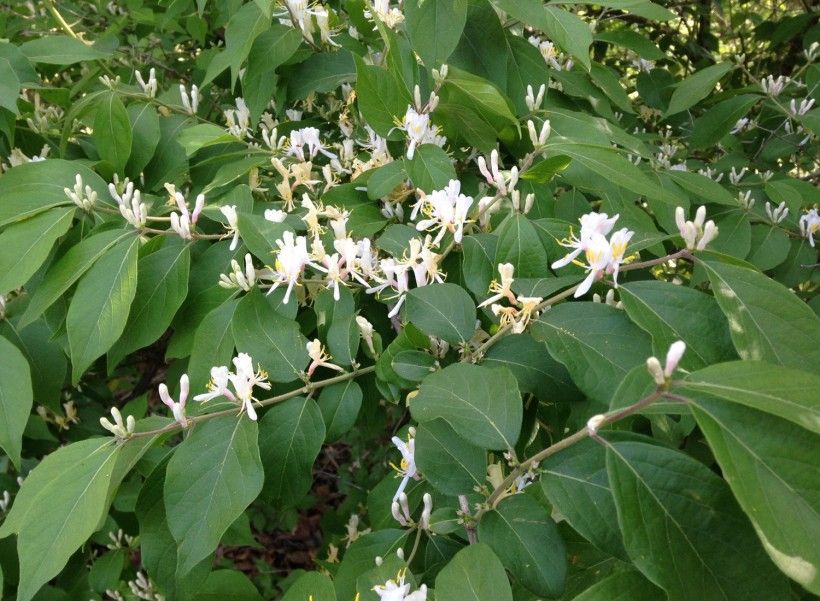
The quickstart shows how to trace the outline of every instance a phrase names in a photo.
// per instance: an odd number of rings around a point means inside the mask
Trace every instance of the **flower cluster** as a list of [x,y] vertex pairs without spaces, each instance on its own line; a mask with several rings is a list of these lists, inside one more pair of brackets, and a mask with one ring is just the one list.
[[193,227],[197,222],[205,204],[205,196],[202,194],[198,194],[195,200],[193,212],[189,211],[187,202],[183,195],[171,184],[164,185],[170,196],[171,202],[175,203],[180,212],[175,211],[171,213],[170,218],[171,229],[184,239],[189,240],[193,240]]
[[457,244],[462,241],[464,225],[469,222],[468,213],[474,199],[461,193],[461,183],[457,180],[451,180],[445,189],[433,191],[429,194],[419,191],[420,197],[409,218],[415,220],[420,211],[426,218],[416,222],[416,230],[421,231],[438,231],[433,244],[438,245],[446,233],[452,233]]
[[211,379],[208,385],[209,392],[195,396],[194,400],[200,402],[206,402],[219,397],[223,397],[241,406],[240,413],[246,412],[249,418],[256,421],[257,415],[252,401],[258,401],[253,395],[254,386],[270,391],[271,385],[267,380],[267,373],[260,369],[254,369],[252,358],[246,353],[239,353],[232,361],[236,372],[231,371],[225,366],[211,367]]
[[[615,287],[617,287],[617,278],[620,266],[625,261],[625,252],[629,241],[635,233],[625,228],[618,230],[607,240],[606,236],[612,230],[619,215],[611,217],[604,213],[591,212],[582,216],[580,220],[581,226],[580,233],[577,238],[570,231],[570,238],[561,241],[562,246],[574,249],[563,258],[553,263],[551,267],[557,269],[565,266],[572,262],[578,264],[587,270],[588,274],[573,295],[577,298],[586,294],[595,281],[602,278],[604,274],[612,274]],[[588,263],[581,263],[575,260],[583,252]]]
[[707,245],[717,237],[718,233],[718,228],[711,219],[704,223],[706,215],[706,209],[704,205],[698,208],[694,221],[687,221],[685,218],[685,210],[681,207],[677,207],[675,214],[676,224],[688,250],[704,250]]
[[406,568],[402,568],[397,574],[396,579],[391,579],[380,585],[376,585],[373,590],[379,597],[380,601],[427,601],[427,587],[423,584],[416,591],[411,593],[411,584],[406,582]]

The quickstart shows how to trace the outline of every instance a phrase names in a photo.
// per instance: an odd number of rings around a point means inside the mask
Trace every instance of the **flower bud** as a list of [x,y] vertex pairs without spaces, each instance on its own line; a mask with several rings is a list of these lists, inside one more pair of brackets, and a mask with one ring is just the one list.
[[664,372],[659,360],[653,356],[647,359],[646,363],[647,369],[657,385],[660,386],[665,385],[666,380],[664,374]]

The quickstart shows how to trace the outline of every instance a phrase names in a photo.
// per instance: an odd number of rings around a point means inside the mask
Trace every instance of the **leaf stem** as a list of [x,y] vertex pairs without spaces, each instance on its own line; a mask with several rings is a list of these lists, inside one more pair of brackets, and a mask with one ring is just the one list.
[[[359,368],[334,377],[316,382],[309,382],[297,389],[257,402],[261,406],[266,406],[278,403],[303,394],[308,394],[316,390],[338,383],[353,379],[359,376],[375,371],[375,365]],[[178,422],[174,422],[156,430],[133,433],[126,441],[136,438],[153,436],[171,432],[182,428]],[[214,418],[233,414],[237,414],[237,408],[232,408],[188,418],[188,427],[194,424]]]
[[[543,449],[521,463],[511,471],[501,484],[494,489],[488,498],[484,507],[479,510],[475,517],[476,521],[487,511],[493,508],[503,495],[514,483],[517,478],[524,473],[533,465],[581,441],[590,436],[589,428],[585,427],[571,435]],[[637,412],[661,398],[673,398],[677,400],[684,398],[677,395],[672,395],[660,388],[631,405],[625,408],[606,415],[600,423],[599,428],[606,426],[623,419]]]

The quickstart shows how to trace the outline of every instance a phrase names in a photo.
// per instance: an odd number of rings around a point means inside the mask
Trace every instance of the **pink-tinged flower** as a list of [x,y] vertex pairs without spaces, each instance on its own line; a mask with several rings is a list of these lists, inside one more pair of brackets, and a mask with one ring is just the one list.
[[177,402],[170,396],[168,388],[165,383],[161,383],[158,389],[159,395],[163,403],[172,410],[175,421],[183,427],[187,427],[188,423],[185,413],[185,408],[189,392],[189,379],[187,374],[183,374],[180,378],[180,386],[179,401]]

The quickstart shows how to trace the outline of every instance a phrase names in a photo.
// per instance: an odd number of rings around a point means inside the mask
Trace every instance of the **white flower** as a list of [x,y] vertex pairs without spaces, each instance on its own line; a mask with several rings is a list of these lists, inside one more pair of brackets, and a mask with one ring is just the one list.
[[463,227],[466,222],[469,209],[473,202],[473,198],[460,193],[461,183],[457,180],[450,180],[447,187],[422,196],[415,206],[411,214],[411,219],[415,219],[420,209],[427,218],[419,221],[416,225],[417,231],[439,230],[433,244],[437,245],[448,231],[454,234],[455,243],[460,243],[463,235]]
[[491,305],[505,297],[512,303],[516,302],[515,296],[511,290],[511,286],[514,281],[513,275],[514,271],[514,266],[509,262],[504,264],[498,264],[498,271],[501,278],[500,285],[497,280],[493,280],[490,285],[489,290],[493,295],[478,305],[479,308]]
[[417,478],[417,471],[415,461],[415,428],[410,427],[408,431],[408,436],[406,442],[395,436],[390,439],[400,452],[402,457],[399,467],[391,463],[391,467],[403,478],[392,500],[397,501],[399,497],[405,490],[408,483],[411,478]]
[[632,60],[632,64],[640,70],[644,72],[649,72],[655,68],[655,61],[649,60],[644,59],[640,57]]
[[373,339],[374,329],[373,325],[363,316],[357,316],[355,319],[362,338],[365,342],[371,354],[375,355],[375,351]]
[[307,248],[306,238],[302,236],[296,237],[292,231],[286,231],[276,243],[279,249],[275,263],[275,271],[273,275],[274,282],[268,293],[273,292],[279,285],[287,283],[287,290],[283,302],[287,305],[292,289],[296,284],[310,258]]
[[75,184],[74,189],[64,188],[64,192],[68,198],[72,200],[77,206],[86,211],[90,211],[96,203],[97,199],[97,192],[92,189],[89,185],[84,185],[81,174],[76,174],[75,179]]
[[731,130],[730,133],[734,135],[743,131],[749,128],[750,124],[750,119],[746,117],[743,117],[736,122],[734,126]]
[[405,20],[404,16],[399,8],[390,8],[390,4],[389,0],[372,0],[370,9],[364,11],[364,16],[370,20],[377,18],[381,21],[388,27],[392,29]]
[[799,218],[799,225],[801,234],[809,240],[811,247],[815,246],[814,234],[820,230],[820,217],[817,208],[813,208]]
[[418,112],[413,106],[409,105],[401,124],[398,128],[406,133],[409,140],[409,144],[407,152],[407,158],[412,159],[414,155],[416,147],[420,145],[429,143],[442,146],[446,140],[442,135],[440,137],[438,128],[430,122],[430,116],[428,112]]
[[579,237],[575,237],[570,231],[570,237],[559,242],[564,247],[574,249],[561,259],[552,263],[552,269],[557,269],[565,266],[574,261],[581,253],[585,251],[590,241],[593,234],[607,235],[612,229],[619,216],[619,213],[610,218],[604,213],[591,212],[580,217],[581,228]]
[[488,169],[485,157],[481,156],[477,159],[478,166],[480,171],[489,185],[496,187],[502,196],[507,195],[508,191],[516,186],[518,179],[518,168],[514,166],[510,171],[503,171],[499,170],[498,153],[497,149],[493,149],[490,156],[490,168]]
[[170,216],[171,229],[184,239],[189,240],[193,239],[193,231],[192,226],[196,223],[205,203],[205,195],[199,194],[195,200],[195,206],[193,212],[189,213],[187,202],[181,193],[177,192],[172,185],[166,184],[166,188],[175,202],[181,213],[172,212]]
[[223,112],[228,128],[229,133],[239,138],[251,137],[250,124],[250,112],[243,98],[239,97],[235,99],[236,104],[236,108],[227,109]]
[[141,228],[145,226],[147,219],[147,209],[145,203],[141,203],[141,195],[140,191],[134,188],[133,182],[127,181],[122,196],[118,193],[116,185],[111,182],[108,187],[111,197],[117,202],[121,214],[127,222],[137,228]]
[[806,114],[811,109],[815,102],[815,98],[805,98],[800,101],[799,105],[797,104],[796,99],[792,98],[790,102],[789,107],[789,112],[792,117],[802,116]]
[[704,250],[706,246],[718,236],[718,228],[711,219],[704,224],[706,213],[705,205],[698,208],[694,221],[685,221],[685,210],[681,207],[677,207],[675,217],[680,234],[688,250]]
[[276,223],[282,223],[286,219],[287,215],[285,211],[274,209],[266,209],[264,212],[264,218],[269,221]]
[[156,70],[152,67],[149,71],[149,78],[146,83],[140,71],[136,70],[134,74],[144,94],[151,98],[155,97],[158,89],[158,85],[156,77]]
[[748,167],[743,167],[740,171],[736,171],[735,167],[732,167],[729,176],[730,182],[734,185],[738,185],[742,178],[748,171]]
[[101,426],[113,434],[119,439],[124,439],[128,438],[134,433],[135,425],[135,418],[130,414],[124,422],[122,415],[117,407],[111,407],[111,414],[114,419],[114,423],[104,417],[100,418],[100,422]]
[[190,115],[196,115],[198,110],[199,96],[199,88],[194,84],[191,87],[190,96],[186,88],[182,83],[179,86],[180,95],[183,106]]
[[783,76],[779,76],[775,79],[772,75],[768,75],[767,77],[761,80],[761,88],[764,93],[773,97],[777,97],[782,91],[789,81],[789,78]]
[[536,149],[544,146],[551,132],[551,127],[549,119],[544,121],[539,132],[536,128],[534,122],[528,119],[527,124],[528,132],[531,142]]
[[232,242],[229,248],[230,251],[234,251],[238,245],[239,237],[238,216],[235,205],[224,205],[220,207],[220,211],[228,222],[228,235],[233,234]]
[[622,228],[611,235],[610,242],[610,263],[607,269],[607,273],[613,273],[613,283],[617,288],[617,278],[619,271],[620,264],[624,262],[624,255],[629,241],[635,233],[626,228]]
[[246,253],[244,259],[245,265],[244,270],[235,259],[231,259],[231,271],[228,275],[224,274],[220,274],[219,286],[228,289],[239,288],[246,292],[250,291],[255,284],[257,275],[253,263],[251,253]]
[[319,367],[325,367],[337,371],[344,372],[343,368],[328,361],[332,358],[324,349],[319,339],[315,339],[308,342],[306,346],[307,351],[310,358],[311,362],[306,373],[309,377]]
[[170,396],[168,388],[165,383],[161,383],[158,389],[159,395],[163,403],[171,409],[175,420],[178,423],[184,428],[188,426],[188,421],[185,415],[185,408],[189,392],[189,379],[187,374],[183,374],[180,378],[180,386],[179,401],[177,402]]
[[585,249],[585,257],[588,265],[583,265],[589,273],[573,295],[577,298],[587,293],[595,280],[600,279],[610,265],[612,258],[612,253],[610,244],[604,236],[598,233],[593,233],[589,239]]
[[676,341],[670,345],[666,358],[665,366],[662,368],[659,360],[655,357],[649,357],[646,362],[647,368],[658,386],[666,386],[677,368],[682,357],[686,349],[686,344],[682,341]]
[[208,384],[208,388],[209,392],[194,396],[194,401],[201,402],[207,402],[223,395],[230,400],[235,402],[236,398],[232,391],[228,388],[230,371],[226,366],[216,366],[211,368],[210,373],[210,380]]
[[765,202],[765,208],[767,215],[772,223],[773,224],[777,224],[783,221],[788,216],[789,210],[786,206],[785,200],[773,209],[769,202]]
[[527,94],[525,100],[526,105],[530,111],[534,111],[540,108],[546,91],[546,84],[541,84],[536,95],[534,93],[532,85],[528,84],[527,87]]
[[[287,153],[298,158],[302,162],[314,159],[319,152],[329,158],[337,158],[336,155],[326,150],[319,136],[320,133],[318,129],[313,127],[307,127],[291,131],[290,136],[290,142]],[[303,149],[307,145],[308,153],[307,158]]]

